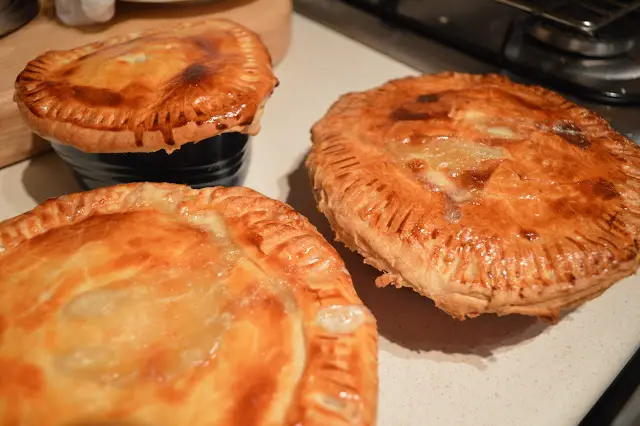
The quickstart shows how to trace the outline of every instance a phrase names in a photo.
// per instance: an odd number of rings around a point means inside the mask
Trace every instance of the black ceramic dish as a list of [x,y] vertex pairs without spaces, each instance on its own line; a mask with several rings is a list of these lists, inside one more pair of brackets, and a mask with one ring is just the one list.
[[148,153],[120,153],[116,154],[86,153],[70,146],[52,142],[53,149],[71,168],[81,188],[85,190],[131,182],[164,182],[184,184],[197,188],[216,186],[234,186],[242,184],[246,175],[250,152],[250,136],[239,133],[226,133],[195,143],[188,143],[170,154],[163,151]]
[[39,4],[37,0],[0,0],[0,38],[20,28],[34,18],[39,13]]

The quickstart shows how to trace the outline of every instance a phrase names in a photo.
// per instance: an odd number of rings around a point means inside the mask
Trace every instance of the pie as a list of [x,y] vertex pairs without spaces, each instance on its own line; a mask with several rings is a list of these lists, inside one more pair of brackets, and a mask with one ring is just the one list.
[[561,309],[574,307],[601,294],[615,282],[635,272],[639,265],[640,207],[640,148],[615,131],[599,116],[544,88],[517,84],[499,75],[473,75],[448,72],[394,80],[369,91],[343,95],[312,128],[313,147],[307,163],[319,209],[327,216],[340,241],[362,254],[367,262],[385,273],[375,281],[380,286],[408,287],[434,300],[438,307],[461,319],[486,313],[531,315],[556,319]]
[[357,296],[341,259],[307,220],[287,206],[243,187],[195,190],[181,185],[138,183],[106,188],[52,199],[29,212],[0,224],[0,424],[5,425],[152,425],[156,426],[369,425],[375,424],[377,389],[377,336],[375,320]]
[[168,29],[152,30],[115,37],[69,50],[47,52],[29,62],[17,78],[15,86],[15,99],[23,117],[34,131],[46,139],[73,146],[85,152],[113,153],[130,152],[172,151],[189,142],[196,142],[226,132],[257,133],[264,105],[278,82],[272,72],[269,53],[256,34],[234,22],[216,19],[180,24]]

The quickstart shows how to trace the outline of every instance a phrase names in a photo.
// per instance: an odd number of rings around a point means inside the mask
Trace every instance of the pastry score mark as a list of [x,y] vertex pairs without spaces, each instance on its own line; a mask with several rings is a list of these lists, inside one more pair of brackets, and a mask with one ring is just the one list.
[[392,122],[397,121],[401,122],[406,121],[425,121],[433,119],[446,119],[452,110],[453,106],[450,102],[440,102],[440,95],[421,95],[416,98],[414,102],[396,108],[389,113],[389,118]]
[[532,230],[525,229],[521,229],[519,233],[520,236],[528,240],[529,241],[534,241],[540,238],[540,235],[536,232]]
[[431,103],[436,102],[440,99],[440,95],[436,93],[431,93],[433,94],[422,94],[418,96],[417,95],[416,102],[419,103]]
[[462,186],[468,188],[473,191],[478,190],[484,189],[485,185],[489,181],[499,164],[500,163],[496,162],[495,163],[486,168],[480,169],[471,169],[463,171],[459,175],[460,181]]
[[451,223],[455,223],[459,222],[462,217],[462,213],[458,203],[449,195],[445,193],[444,200],[444,217],[446,221]]
[[424,112],[420,112],[412,111],[406,108],[402,107],[391,112],[390,116],[391,120],[398,121],[416,121],[425,120],[431,118],[431,114]]
[[568,143],[581,149],[584,150],[591,146],[591,142],[577,125],[571,121],[563,121],[555,124],[552,129],[555,134],[560,137]]
[[502,148],[492,147],[479,143],[448,138],[439,138],[425,144],[419,149],[412,147],[407,151],[403,149],[398,152],[404,160],[408,160],[405,164],[413,174],[434,192],[443,193],[445,219],[449,222],[458,222],[461,218],[461,211],[458,204],[471,201],[486,185],[499,165],[509,155]]

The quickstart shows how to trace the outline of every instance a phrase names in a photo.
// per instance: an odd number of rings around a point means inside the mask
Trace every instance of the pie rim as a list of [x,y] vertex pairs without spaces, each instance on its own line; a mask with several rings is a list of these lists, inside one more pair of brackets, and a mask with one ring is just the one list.
[[[295,291],[297,304],[303,315],[303,329],[307,346],[314,350],[305,354],[304,371],[294,391],[295,399],[287,409],[287,420],[294,410],[300,424],[324,426],[329,418],[334,425],[375,425],[377,413],[377,335],[376,320],[356,294],[350,276],[338,254],[306,218],[282,202],[268,198],[253,190],[243,187],[213,187],[197,190],[177,184],[157,183],[131,183],[67,195],[48,200],[31,210],[13,218],[0,222],[0,257],[6,250],[19,249],[21,243],[56,228],[79,223],[95,214],[109,214],[149,209],[154,207],[146,202],[136,204],[143,191],[156,191],[162,194],[162,202],[171,204],[174,208],[171,214],[180,215],[190,208],[211,208],[221,216],[228,227],[232,221],[245,220],[241,227],[246,228],[261,255],[271,256],[277,252],[287,255],[293,269],[287,272],[291,283],[304,285]],[[355,329],[332,333],[308,318],[316,315],[320,309],[334,306],[356,306],[362,309],[362,321]],[[336,387],[354,398],[344,397],[348,402],[343,412],[332,410],[318,400],[318,395],[334,395]],[[329,263],[332,281],[323,280],[322,286],[312,285],[303,278],[318,272]],[[323,260],[309,265],[294,247],[303,245],[312,252],[324,254]],[[354,415],[360,422],[353,423]],[[241,247],[245,244],[236,242]]]

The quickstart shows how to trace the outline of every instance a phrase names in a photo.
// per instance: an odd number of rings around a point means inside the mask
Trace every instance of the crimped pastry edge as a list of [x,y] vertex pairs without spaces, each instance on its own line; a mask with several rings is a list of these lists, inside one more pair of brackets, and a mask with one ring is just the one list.
[[[459,320],[485,313],[530,315],[557,321],[561,310],[576,307],[586,301],[595,298],[620,279],[634,274],[640,265],[639,239],[635,236],[635,247],[626,247],[633,255],[626,259],[616,260],[605,269],[605,273],[570,281],[549,277],[536,289],[525,289],[522,295],[489,288],[471,289],[462,281],[453,282],[435,268],[430,267],[422,243],[414,240],[410,241],[392,230],[380,225],[382,217],[390,218],[383,206],[413,205],[426,210],[430,207],[420,202],[419,192],[424,190],[393,166],[383,162],[383,156],[368,147],[363,146],[351,129],[343,129],[339,120],[332,122],[332,115],[337,116],[348,107],[349,100],[364,95],[360,92],[342,95],[312,128],[312,149],[305,163],[307,168],[319,210],[326,216],[336,235],[336,239],[363,256],[364,261],[384,273],[375,281],[380,287],[394,283],[397,287],[408,287],[422,295],[433,299],[437,306]],[[568,101],[559,94],[538,86],[522,86],[496,74],[478,75],[448,72],[432,75],[437,78],[458,78],[470,81],[490,81],[517,90],[524,90],[572,110],[590,125],[615,137],[617,142],[623,140],[623,151],[619,155],[640,159],[640,150],[611,129],[606,121],[595,114]],[[356,194],[363,178],[383,173],[385,181],[397,180],[410,189],[406,191],[386,191],[378,189],[378,193]],[[344,161],[331,164],[325,159],[325,152],[338,153]],[[380,220],[376,222],[357,216],[355,209],[365,210]],[[424,78],[418,76],[392,80],[367,92],[373,92],[399,81]],[[640,211],[640,196],[636,193],[631,201],[636,216]],[[363,157],[369,163],[376,162],[376,170],[363,166]],[[635,187],[640,187],[640,174],[629,177],[635,180]]]

